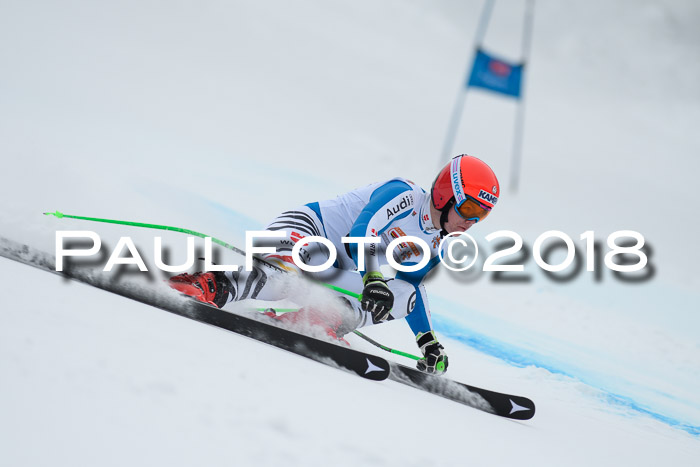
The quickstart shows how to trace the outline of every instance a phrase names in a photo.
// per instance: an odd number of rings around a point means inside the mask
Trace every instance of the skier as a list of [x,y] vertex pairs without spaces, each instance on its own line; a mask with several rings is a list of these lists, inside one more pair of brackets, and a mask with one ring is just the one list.
[[[275,246],[276,252],[261,256],[266,261],[286,270],[300,272],[291,257],[292,248],[306,236],[323,236],[333,243],[338,256],[333,266],[324,272],[304,273],[312,278],[361,294],[361,301],[339,297],[344,306],[321,310],[309,308],[279,316],[268,312],[271,317],[294,323],[303,321],[322,326],[330,336],[342,340],[342,336],[358,328],[405,317],[416,338],[416,342],[424,357],[416,363],[419,370],[442,375],[448,367],[448,357],[433,331],[425,288],[423,282],[426,276],[440,261],[438,253],[442,237],[450,233],[465,231],[488,216],[497,201],[500,187],[495,174],[486,163],[472,156],[460,155],[451,160],[437,175],[429,194],[409,180],[398,178],[369,185],[339,196],[335,199],[310,203],[291,211],[283,212],[266,227],[267,231],[284,232],[284,237],[269,240],[265,246]],[[287,297],[284,282],[268,276],[269,270],[257,265],[251,271],[221,272],[201,272],[194,274],[184,274],[171,278],[170,285],[181,292],[221,308],[229,302],[254,298],[264,300],[277,300]],[[392,240],[405,236],[414,236],[424,240],[430,248],[428,264],[414,272],[398,272],[393,280],[384,278],[379,266],[388,263],[383,253]],[[426,252],[413,242],[401,242],[393,251],[393,258],[404,267],[419,264]],[[299,256],[306,265],[322,265],[329,259],[330,251],[320,243],[302,244]],[[364,270],[358,271],[358,244],[341,242],[341,237],[375,237],[381,242],[364,249]]]

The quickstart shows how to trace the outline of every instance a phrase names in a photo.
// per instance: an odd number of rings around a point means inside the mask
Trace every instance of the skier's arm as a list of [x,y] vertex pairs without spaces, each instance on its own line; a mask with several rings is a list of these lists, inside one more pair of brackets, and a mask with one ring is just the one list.
[[416,288],[416,300],[412,311],[405,318],[411,329],[416,336],[422,333],[432,332],[432,324],[430,318],[430,312],[428,308],[427,298],[425,295],[425,290],[422,282],[425,277],[439,262],[439,257],[435,257],[423,268],[419,271],[409,272],[399,271],[396,275],[396,280],[401,280],[409,283]]
[[[378,237],[394,222],[407,216],[413,211],[413,198],[411,186],[399,180],[395,180],[386,183],[375,190],[370,197],[369,201],[357,218],[349,233],[349,237]],[[365,256],[365,266],[362,272],[364,286],[361,299],[362,309],[371,313],[373,321],[377,323],[388,319],[394,300],[393,294],[387,285],[379,267],[377,244],[371,244]],[[358,246],[354,243],[349,250],[356,265],[358,265]]]
[[[349,233],[349,237],[378,237],[396,221],[410,215],[413,209],[412,187],[403,181],[395,180],[382,185],[373,192],[368,203],[361,212],[355,221]],[[378,248],[370,247],[365,255],[365,266],[364,271],[360,271],[363,277],[371,273],[379,273]],[[350,251],[353,260],[358,266],[358,249],[357,244],[351,244]]]
[[447,370],[448,358],[443,347],[438,341],[432,327],[425,289],[422,282],[429,271],[439,263],[439,257],[435,257],[421,270],[409,273],[401,271],[397,273],[396,279],[411,283],[416,289],[415,303],[411,312],[406,315],[406,320],[414,333],[416,337],[417,344],[423,354],[424,358],[418,361],[417,368],[428,373],[442,374]]

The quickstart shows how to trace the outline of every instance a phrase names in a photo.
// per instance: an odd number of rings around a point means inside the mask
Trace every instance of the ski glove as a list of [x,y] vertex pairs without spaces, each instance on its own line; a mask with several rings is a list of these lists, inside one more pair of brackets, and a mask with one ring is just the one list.
[[433,331],[425,333],[419,333],[416,337],[418,346],[425,357],[417,362],[417,369],[428,373],[440,375],[446,372],[448,365],[448,358],[443,347],[438,341]]
[[377,272],[369,272],[364,277],[364,288],[360,300],[362,309],[371,313],[373,322],[375,324],[386,320],[393,306],[394,298],[393,294],[386,284],[386,281],[381,273]]

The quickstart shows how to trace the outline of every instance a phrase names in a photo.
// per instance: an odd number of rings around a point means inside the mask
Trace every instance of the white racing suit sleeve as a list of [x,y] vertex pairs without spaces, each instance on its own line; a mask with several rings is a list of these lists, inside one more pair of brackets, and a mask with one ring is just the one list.
[[[349,237],[378,237],[397,220],[402,219],[411,214],[414,208],[413,190],[409,184],[399,180],[393,180],[382,185],[373,192],[368,203],[361,212],[355,221],[349,233]],[[368,272],[379,272],[380,264],[378,256],[380,252],[377,245],[368,245],[365,256],[365,271],[360,271],[363,276]],[[358,256],[357,245],[353,244],[349,249],[356,266],[358,263]]]

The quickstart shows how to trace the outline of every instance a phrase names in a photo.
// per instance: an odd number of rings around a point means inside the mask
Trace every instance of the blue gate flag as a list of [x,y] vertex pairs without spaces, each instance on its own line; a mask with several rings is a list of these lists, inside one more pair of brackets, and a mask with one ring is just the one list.
[[472,86],[482,88],[516,98],[520,98],[522,76],[523,72],[523,64],[516,64],[510,63],[490,55],[479,49],[477,52],[469,79],[467,83],[467,87]]

